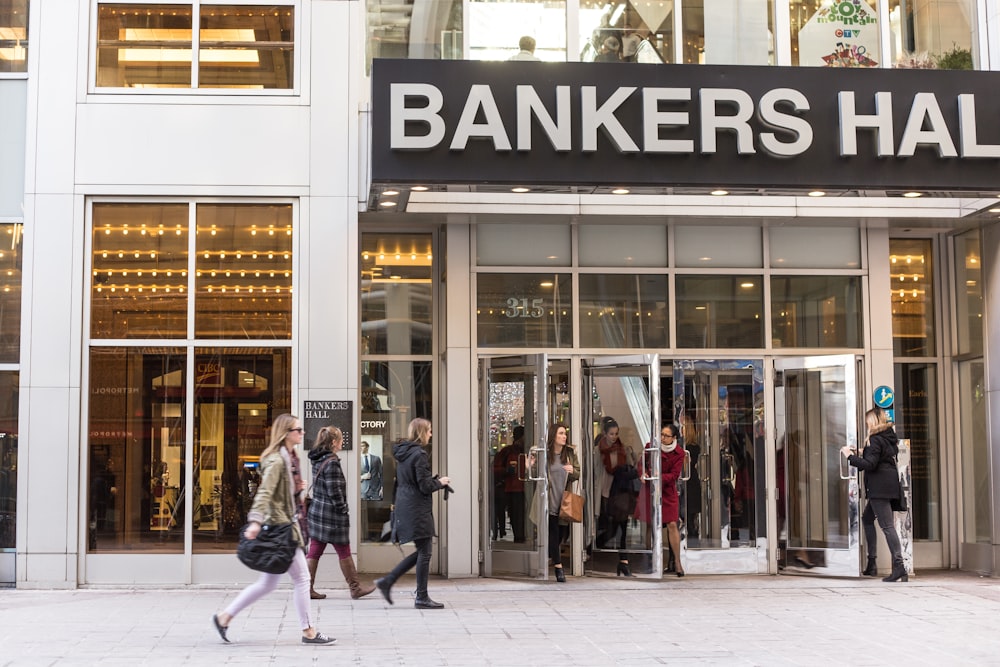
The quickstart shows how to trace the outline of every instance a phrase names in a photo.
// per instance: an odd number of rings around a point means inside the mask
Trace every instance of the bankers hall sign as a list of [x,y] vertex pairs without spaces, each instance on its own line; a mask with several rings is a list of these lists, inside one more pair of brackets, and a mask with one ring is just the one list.
[[377,182],[609,185],[810,186],[886,189],[1000,190],[1000,72],[575,63],[376,60],[373,65],[373,180]]

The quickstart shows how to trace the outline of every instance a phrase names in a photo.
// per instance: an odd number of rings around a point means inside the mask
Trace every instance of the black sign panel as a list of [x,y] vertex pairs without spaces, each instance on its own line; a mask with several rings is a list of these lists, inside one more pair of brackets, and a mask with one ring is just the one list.
[[375,60],[372,72],[373,125],[372,174],[374,182],[423,183],[598,185],[666,185],[873,189],[994,190],[1000,188],[1000,94],[1000,72],[587,63],[493,62],[416,60]]
[[315,401],[304,401],[302,424],[304,428],[304,450],[312,449],[320,429],[327,426],[337,426],[343,434],[343,450],[351,450],[353,446],[353,401],[339,400],[313,400]]

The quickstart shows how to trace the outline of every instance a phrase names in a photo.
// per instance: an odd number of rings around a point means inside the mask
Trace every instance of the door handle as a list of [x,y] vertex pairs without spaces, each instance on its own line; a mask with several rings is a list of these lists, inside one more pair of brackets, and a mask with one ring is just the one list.
[[523,453],[518,455],[517,460],[517,477],[519,481],[523,482],[528,480],[528,474],[527,455]]
[[839,475],[841,480],[849,480],[857,477],[857,468],[851,466],[847,458],[841,455],[839,449],[838,450],[837,454],[839,462]]
[[682,473],[680,479],[682,481],[686,481],[690,480],[692,472],[692,463],[690,454],[685,448],[684,453],[684,457],[682,467]]
[[[648,458],[648,460],[652,461],[652,453],[660,451],[658,445],[655,447],[648,447],[644,448],[644,454],[648,454],[649,456],[643,458]],[[645,481],[652,481],[656,479],[655,475],[647,474],[652,472],[644,470],[643,469],[642,479]],[[642,467],[645,468],[645,465]],[[652,465],[649,466],[652,468]]]
[[[528,457],[528,465],[526,465],[526,471],[527,479],[533,481],[545,481],[547,469],[547,452],[545,448],[535,446],[530,448]],[[535,474],[532,474],[533,467]]]

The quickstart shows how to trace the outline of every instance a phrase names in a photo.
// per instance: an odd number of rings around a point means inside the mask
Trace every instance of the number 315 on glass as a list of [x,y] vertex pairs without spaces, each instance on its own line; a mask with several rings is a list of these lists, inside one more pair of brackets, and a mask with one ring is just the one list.
[[503,312],[504,316],[508,318],[540,318],[544,315],[544,310],[542,306],[543,298],[536,298],[532,299],[526,298],[508,298],[506,301],[507,307]]

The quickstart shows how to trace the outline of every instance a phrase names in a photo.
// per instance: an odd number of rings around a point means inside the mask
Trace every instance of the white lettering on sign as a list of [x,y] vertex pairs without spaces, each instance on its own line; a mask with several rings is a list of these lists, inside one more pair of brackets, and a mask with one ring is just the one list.
[[369,420],[365,421],[363,420],[360,424],[362,429],[368,428],[377,429],[385,428],[387,424],[387,420]]

